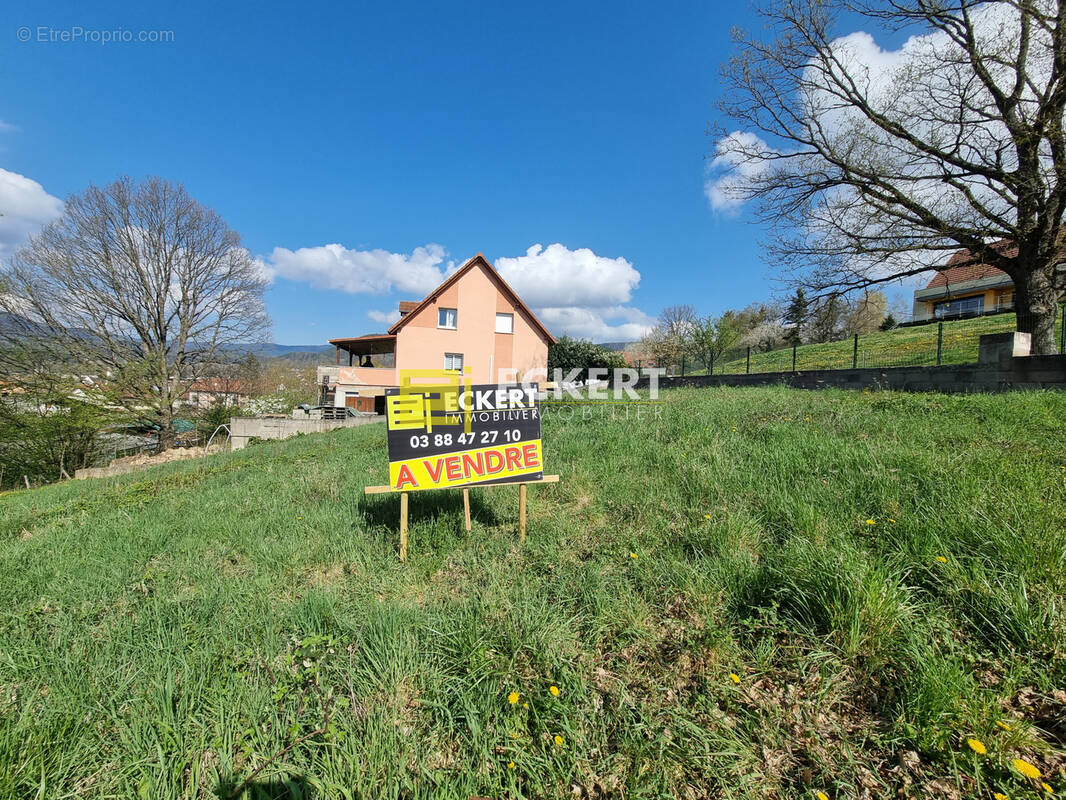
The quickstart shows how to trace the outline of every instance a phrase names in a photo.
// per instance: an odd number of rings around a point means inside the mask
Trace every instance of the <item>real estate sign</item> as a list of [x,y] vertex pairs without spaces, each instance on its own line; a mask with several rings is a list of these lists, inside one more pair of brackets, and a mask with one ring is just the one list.
[[541,442],[541,418],[536,385],[525,386],[452,384],[439,386],[411,385],[386,390],[386,405],[390,488],[393,492],[468,486],[491,483],[521,483],[539,480],[544,476]]

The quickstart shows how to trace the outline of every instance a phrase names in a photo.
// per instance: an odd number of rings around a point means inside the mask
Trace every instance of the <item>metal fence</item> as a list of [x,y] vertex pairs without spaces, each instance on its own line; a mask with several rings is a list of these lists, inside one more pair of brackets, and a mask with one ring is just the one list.
[[[724,353],[711,364],[704,364],[687,356],[669,370],[671,374],[734,374],[907,366],[930,366],[973,363],[978,360],[979,338],[984,335],[1017,330],[1017,317],[1012,312],[948,321],[928,321],[864,335],[855,335],[836,341],[817,343],[801,343],[767,351],[749,347],[735,348]],[[1066,316],[1060,306],[1056,323],[1059,352],[1066,352]]]

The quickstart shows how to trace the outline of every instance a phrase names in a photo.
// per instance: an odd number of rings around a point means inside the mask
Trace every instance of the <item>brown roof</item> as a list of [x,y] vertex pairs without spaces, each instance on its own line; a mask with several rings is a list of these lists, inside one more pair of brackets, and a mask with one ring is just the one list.
[[431,303],[434,297],[454,284],[464,275],[476,266],[481,265],[485,266],[502,291],[509,296],[513,303],[522,310],[550,343],[555,343],[556,339],[525,304],[480,252],[479,252],[431,292],[411,310],[389,328],[389,334],[395,334],[416,315],[416,313]]
[[415,301],[400,301],[399,304],[398,309],[401,314],[412,311],[419,306],[419,302]]
[[364,342],[394,340],[396,336],[388,334],[372,334],[356,337],[338,338],[328,340],[329,344],[336,345]]
[[[937,272],[925,288],[930,289],[949,286],[953,284],[989,278],[1002,278],[1009,281],[1009,276],[1001,270],[991,265],[976,261],[974,256],[969,249],[964,248],[955,252],[947,262],[944,267]],[[1016,254],[1017,248],[1007,242],[999,242],[992,245],[1005,256],[1010,257]]]

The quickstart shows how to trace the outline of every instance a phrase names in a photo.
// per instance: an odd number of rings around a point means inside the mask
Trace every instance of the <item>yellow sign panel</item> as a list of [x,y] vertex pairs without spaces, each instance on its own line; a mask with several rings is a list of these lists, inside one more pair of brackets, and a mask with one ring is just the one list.
[[425,456],[389,462],[390,485],[393,490],[411,490],[448,487],[505,481],[517,477],[539,473],[543,470],[540,438],[513,443]]

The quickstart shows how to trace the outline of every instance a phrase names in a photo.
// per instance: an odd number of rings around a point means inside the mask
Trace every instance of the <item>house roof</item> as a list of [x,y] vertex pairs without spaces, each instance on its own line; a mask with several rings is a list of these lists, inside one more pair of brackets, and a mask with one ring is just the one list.
[[389,334],[370,334],[365,336],[330,339],[328,343],[337,346],[365,342],[388,341],[394,340],[396,336]]
[[419,306],[419,301],[400,301],[398,307],[399,312],[402,314],[409,312],[413,310]]
[[[943,268],[939,269],[925,288],[930,289],[951,286],[949,285],[990,278],[1002,278],[1006,281],[1011,281],[1010,277],[1000,269],[985,263],[979,262],[969,249],[964,248],[955,252],[947,262]],[[1005,256],[1010,257],[1017,252],[1017,247],[1007,242],[1000,242],[992,245]]]
[[467,273],[477,266],[485,266],[494,281],[498,284],[498,288],[506,294],[518,308],[522,310],[531,320],[533,324],[546,338],[549,343],[554,343],[556,339],[541,322],[480,252],[479,252],[432,291],[389,328],[389,334],[395,334],[402,328],[419,312],[431,303],[436,296],[456,283]]

